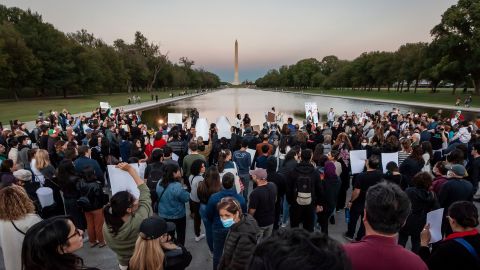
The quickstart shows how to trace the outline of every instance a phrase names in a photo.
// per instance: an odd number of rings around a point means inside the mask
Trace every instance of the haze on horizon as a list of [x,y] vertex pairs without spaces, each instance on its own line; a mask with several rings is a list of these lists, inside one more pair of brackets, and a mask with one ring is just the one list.
[[141,31],[149,40],[160,44],[163,53],[169,52],[169,58],[176,63],[180,57],[185,56],[195,61],[195,68],[202,67],[219,75],[222,81],[233,81],[235,38],[239,43],[239,73],[240,81],[255,80],[265,74],[268,70],[286,64],[293,64],[301,59],[314,57],[320,60],[325,56],[334,54],[341,59],[353,59],[366,51],[393,51],[403,44],[410,42],[431,41],[430,30],[440,22],[441,16],[446,9],[457,2],[456,0],[402,0],[344,0],[340,1],[326,0],[306,0],[300,1],[272,0],[256,1],[252,0],[236,1],[209,0],[199,1],[150,0],[138,1],[116,0],[85,0],[81,1],[61,0],[3,0],[2,4],[31,10],[42,15],[44,21],[51,23],[58,29],[66,33],[84,29],[110,44],[115,40],[121,38],[128,42],[133,41],[135,31]]

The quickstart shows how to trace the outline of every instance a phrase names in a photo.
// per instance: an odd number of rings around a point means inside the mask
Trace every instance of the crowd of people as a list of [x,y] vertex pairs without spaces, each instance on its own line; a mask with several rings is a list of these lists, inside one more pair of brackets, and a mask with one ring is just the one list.
[[[188,218],[193,218],[194,241],[205,241],[212,260],[212,269],[388,269],[480,269],[480,243],[478,210],[472,201],[480,199],[480,135],[479,122],[466,121],[459,110],[453,115],[401,112],[395,108],[386,112],[336,113],[331,108],[325,124],[312,123],[313,118],[296,124],[289,117],[286,124],[264,120],[263,129],[255,132],[249,115],[237,116],[229,138],[219,137],[216,125],[211,123],[208,138],[198,137],[194,123],[200,112],[192,112],[192,125],[163,125],[159,130],[149,129],[138,113],[104,110],[98,108],[89,116],[74,117],[66,110],[37,119],[35,129],[28,131],[24,122],[15,121],[11,129],[3,129],[0,136],[0,241],[6,269],[98,269],[85,266],[83,259],[74,253],[88,241],[90,248],[110,248],[116,255],[120,269],[186,269],[194,256],[185,246]],[[139,196],[125,190],[110,195],[111,182],[107,167],[113,165],[129,174],[138,188]],[[430,228],[437,224],[427,224],[427,212],[444,208],[441,230],[442,240],[431,244]],[[339,222],[339,215],[345,215],[348,229],[342,236],[351,243],[342,245],[328,236],[330,228]],[[350,151],[366,150],[365,169],[352,175]],[[382,153],[398,153],[398,162],[390,161],[382,171]],[[146,162],[143,178],[131,164]],[[42,198],[44,189],[51,191],[52,203],[46,204]]]

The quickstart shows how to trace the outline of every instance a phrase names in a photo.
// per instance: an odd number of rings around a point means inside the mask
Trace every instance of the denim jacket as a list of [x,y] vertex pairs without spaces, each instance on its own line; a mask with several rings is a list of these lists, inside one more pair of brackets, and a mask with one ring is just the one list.
[[[182,187],[181,183],[177,182],[171,183],[164,189],[160,181],[157,185],[156,191],[158,196],[162,196],[158,204],[158,213],[160,217],[168,219],[178,219],[186,216],[185,203],[189,201],[190,196],[189,192]],[[162,195],[163,191],[165,193]]]

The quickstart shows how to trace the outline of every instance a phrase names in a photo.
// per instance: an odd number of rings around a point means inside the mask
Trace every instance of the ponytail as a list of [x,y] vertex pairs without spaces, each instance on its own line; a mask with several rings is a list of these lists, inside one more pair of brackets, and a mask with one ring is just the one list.
[[110,233],[113,233],[115,237],[122,226],[123,226],[124,222],[122,218],[127,214],[127,209],[132,207],[135,199],[133,197],[128,191],[120,191],[115,194],[111,199],[109,203],[103,209],[105,221],[109,229]]

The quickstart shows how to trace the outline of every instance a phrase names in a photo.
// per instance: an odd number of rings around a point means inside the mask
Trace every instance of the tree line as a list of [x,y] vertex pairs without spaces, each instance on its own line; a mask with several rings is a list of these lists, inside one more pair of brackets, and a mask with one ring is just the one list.
[[23,10],[15,7],[9,8],[0,4],[0,87],[12,94],[16,100],[28,95],[26,89],[33,89],[35,96],[41,97],[61,94],[65,97],[72,94],[80,94],[149,91],[157,89],[176,88],[212,88],[220,86],[220,80],[218,76],[202,69],[193,69],[194,61],[185,57],[180,58],[177,64],[171,61],[166,54],[162,53],[158,44],[151,42],[140,32],[136,32],[134,42],[130,44],[121,39],[115,40],[112,46],[83,29],[74,33],[64,33],[56,29],[50,24],[42,21],[42,16],[29,10]]
[[450,7],[442,16],[441,22],[431,30],[432,42],[428,43],[410,43],[403,45],[395,52],[376,51],[363,53],[353,60],[341,60],[333,55],[324,57],[321,61],[314,58],[304,59],[293,65],[285,65],[267,72],[267,74],[256,81],[257,87],[292,87],[297,88],[318,87],[328,89],[335,88],[339,89],[350,88],[354,90],[379,90],[386,87],[388,91],[416,91],[421,80],[428,81],[432,92],[436,92],[440,82],[447,83],[453,87],[453,94],[459,86],[467,87],[473,84],[476,94],[480,94],[480,0],[459,0],[457,4]]

